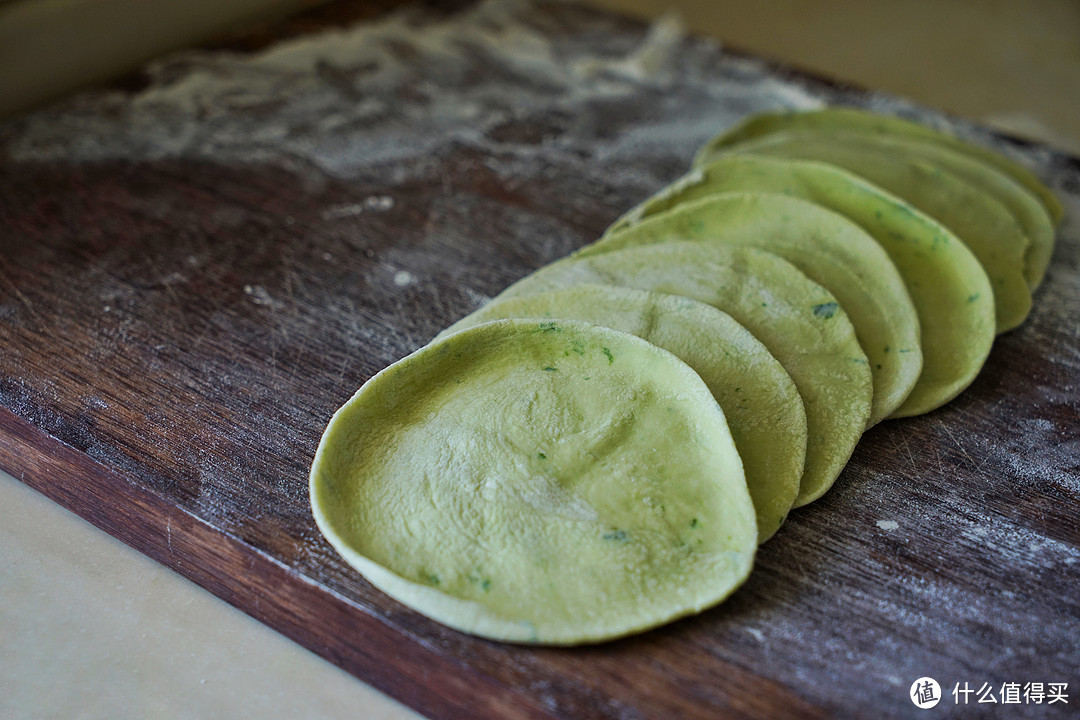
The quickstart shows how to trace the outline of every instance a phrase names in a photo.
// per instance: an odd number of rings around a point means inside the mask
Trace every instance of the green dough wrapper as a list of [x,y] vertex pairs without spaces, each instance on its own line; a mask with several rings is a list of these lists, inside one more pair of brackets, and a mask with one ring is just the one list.
[[[993,198],[1007,210],[1023,234],[1025,242],[1023,274],[1030,289],[1034,289],[1040,284],[1050,260],[1054,244],[1054,225],[1050,215],[1036,195],[1014,179],[997,168],[949,147],[924,138],[909,136],[895,136],[863,131],[848,130],[844,128],[813,127],[777,132],[776,136],[786,137],[788,142],[802,146],[813,145],[824,139],[831,145],[867,147],[879,155],[919,161],[947,171]],[[727,147],[738,152],[741,143]],[[760,141],[766,141],[772,134],[761,136]]]
[[560,288],[586,284],[608,284],[685,296],[709,304],[727,313],[760,340],[790,375],[803,399],[808,427],[806,463],[794,507],[805,505],[825,493],[841,472],[868,422],[872,398],[872,380],[868,362],[856,338],[854,329],[834,296],[782,258],[762,250],[710,241],[682,241],[632,247],[585,257],[571,256],[547,266],[509,287],[497,299],[536,294]]
[[918,138],[944,146],[994,167],[1009,176],[1036,196],[1055,225],[1061,222],[1063,215],[1062,203],[1031,171],[996,151],[959,138],[949,133],[898,117],[873,113],[850,107],[830,107],[811,111],[791,111],[756,115],[744,121],[711,141],[706,147],[707,151],[738,143],[778,131],[801,128],[842,129],[873,133],[885,136]]
[[[1024,277],[1031,290],[1037,289],[1044,277],[1054,248],[1055,230],[1053,219],[1036,195],[1011,177],[996,168],[942,145],[920,138],[870,136],[872,142],[884,151],[924,161],[947,170],[990,195],[1009,211],[1021,228],[1028,242],[1024,257]],[[856,133],[849,137],[859,137]],[[842,141],[846,135],[837,139]]]
[[[989,354],[994,337],[995,307],[988,276],[967,246],[942,225],[895,196],[853,174],[825,163],[733,154],[704,165],[675,182],[616,221],[609,232],[615,232],[687,202],[730,191],[772,192],[808,200],[850,218],[879,242],[900,272],[918,315],[923,362],[922,372],[913,390],[892,417],[912,416],[928,412],[950,401],[973,381]],[[1031,295],[1020,285],[1026,305],[1020,314],[1026,314]]]
[[879,144],[853,137],[831,137],[824,134],[806,135],[802,133],[780,132],[726,148],[724,152],[818,161],[832,164],[860,176],[905,201],[942,224],[963,241],[978,259],[989,277],[994,294],[998,333],[1004,332],[1021,324],[1031,306],[1031,290],[1026,273],[1026,257],[1030,242],[1016,219],[1004,205],[980,188],[952,171],[932,162],[891,152]]
[[918,381],[923,365],[918,317],[904,281],[886,251],[860,227],[843,216],[811,202],[778,194],[726,192],[683,203],[633,225],[610,230],[602,239],[578,252],[583,256],[631,246],[675,240],[709,240],[761,248],[781,256],[835,296],[853,324],[862,349],[868,357],[873,377],[873,402],[869,423],[874,424],[891,415],[902,405]]
[[460,630],[495,639],[522,643],[573,644],[605,640],[641,631],[718,604],[737,588],[749,574],[757,544],[755,517],[740,460],[720,407],[699,377],[673,355],[631,335],[582,323],[502,320],[468,329],[425,347],[373,376],[332,418],[319,445],[310,476],[312,508],[319,529],[341,555],[379,589],[433,619]]
[[757,516],[758,543],[766,541],[782,525],[797,495],[806,455],[807,427],[804,406],[793,381],[777,360],[747,329],[716,308],[685,297],[606,285],[586,285],[491,302],[451,326],[445,334],[493,320],[515,318],[582,321],[630,333],[672,353],[698,373],[723,409],[740,456]]

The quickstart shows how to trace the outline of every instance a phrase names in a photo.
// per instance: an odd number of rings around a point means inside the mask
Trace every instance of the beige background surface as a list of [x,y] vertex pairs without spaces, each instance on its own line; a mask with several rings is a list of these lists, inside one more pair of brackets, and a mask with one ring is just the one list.
[[312,0],[90,0],[0,0],[0,118],[6,117],[84,85],[109,79],[164,51],[185,47],[252,19],[284,13],[294,8],[315,4]]
[[7,720],[161,720],[186,719],[337,720],[341,718],[395,720],[419,716],[193,584],[105,534],[0,471],[0,718]]
[[[411,713],[178,576],[153,563],[0,472],[0,718],[53,718],[400,718]],[[604,5],[650,17],[672,6],[680,9],[692,30],[710,33],[727,43],[850,81],[902,94],[928,105],[1025,134],[1080,155],[1080,4],[1072,0],[825,0],[723,1],[595,0]],[[257,12],[259,4],[277,11],[287,2],[249,0],[239,3],[103,0],[0,0],[0,113],[35,102],[66,87],[113,74],[161,48],[186,44]],[[142,14],[124,14],[138,4]]]
[[1066,0],[592,0],[595,4],[648,18],[669,9],[680,13],[693,30],[709,34],[736,47],[864,86],[906,96],[925,105],[1037,139],[1080,155],[1080,1]]

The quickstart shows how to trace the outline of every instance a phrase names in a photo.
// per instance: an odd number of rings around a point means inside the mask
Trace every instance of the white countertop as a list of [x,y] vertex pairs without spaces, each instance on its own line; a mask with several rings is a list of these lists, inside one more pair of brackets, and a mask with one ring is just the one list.
[[178,575],[108,535],[0,471],[0,665],[0,717],[6,720],[87,719],[257,718],[274,720],[361,718],[387,720],[418,717],[409,710]]

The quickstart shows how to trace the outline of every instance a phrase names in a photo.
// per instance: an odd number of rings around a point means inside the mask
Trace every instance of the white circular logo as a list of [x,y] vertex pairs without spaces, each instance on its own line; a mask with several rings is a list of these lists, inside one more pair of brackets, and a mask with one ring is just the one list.
[[941,688],[937,681],[929,677],[921,677],[912,684],[910,691],[910,697],[913,703],[920,709],[927,709],[932,708],[940,702],[941,698]]

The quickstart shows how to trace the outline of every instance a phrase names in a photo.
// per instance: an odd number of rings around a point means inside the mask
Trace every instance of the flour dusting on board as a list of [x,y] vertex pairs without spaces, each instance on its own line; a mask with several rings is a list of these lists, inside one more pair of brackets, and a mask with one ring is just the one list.
[[400,270],[395,273],[394,280],[395,285],[399,287],[404,287],[412,284],[416,282],[416,277],[410,272],[406,270]]
[[[311,165],[337,177],[351,177],[372,166],[394,162],[398,167],[423,166],[429,154],[451,142],[529,154],[531,143],[499,137],[498,129],[535,111],[560,112],[573,119],[557,139],[569,151],[595,142],[596,131],[581,111],[588,105],[640,92],[643,86],[662,90],[676,83],[692,88],[696,103],[658,103],[656,120],[605,138],[598,152],[612,158],[679,143],[688,155],[711,134],[749,112],[771,108],[816,107],[822,101],[790,84],[776,81],[762,64],[735,60],[729,77],[715,71],[715,44],[705,40],[687,40],[676,17],[661,18],[636,44],[598,34],[586,40],[543,32],[545,20],[534,3],[517,0],[490,0],[441,22],[421,21],[408,8],[381,20],[283,42],[255,54],[198,51],[172,55],[147,67],[149,86],[134,96],[118,91],[86,93],[0,129],[0,136],[15,160],[76,160],[196,158],[213,162],[271,162],[294,166]],[[502,69],[501,73],[477,72],[481,63]],[[338,208],[343,215],[369,208]]]
[[[543,9],[559,0],[487,0],[443,20],[422,19],[416,8],[406,8],[379,20],[284,41],[259,52],[191,51],[172,54],[145,67],[148,87],[133,95],[119,90],[87,92],[0,126],[0,143],[14,160],[79,161],[181,157],[221,163],[276,163],[298,171],[314,167],[335,177],[354,178],[376,167],[392,167],[395,181],[401,182],[431,166],[432,154],[456,144],[478,147],[493,156],[509,154],[529,163],[540,162],[537,144],[557,147],[572,156],[586,152],[606,170],[644,154],[691,156],[705,140],[749,114],[768,110],[816,108],[836,101],[903,116],[988,144],[1039,171],[1053,162],[1048,150],[1015,147],[976,127],[887,94],[856,92],[803,78],[787,79],[761,60],[719,53],[715,40],[687,37],[679,18],[665,15],[634,42],[628,33],[611,33],[610,19],[583,14],[584,33],[564,34]],[[645,92],[656,94],[650,117],[627,121],[624,127],[599,127],[596,109],[614,100]],[[503,131],[514,123],[541,115],[560,119],[547,137],[523,139]],[[497,161],[510,173],[522,167],[501,156]],[[659,179],[642,176],[642,188],[656,189]],[[366,208],[339,208],[344,215]]]

